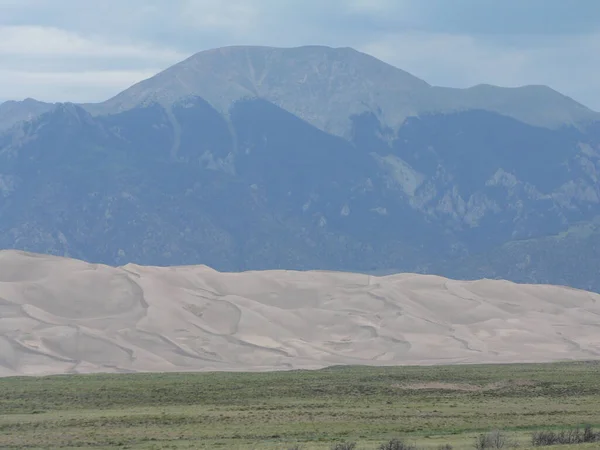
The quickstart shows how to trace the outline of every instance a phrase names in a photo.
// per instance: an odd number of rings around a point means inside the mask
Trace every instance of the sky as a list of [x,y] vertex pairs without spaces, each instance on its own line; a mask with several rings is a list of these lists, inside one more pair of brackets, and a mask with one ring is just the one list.
[[506,86],[546,84],[597,111],[600,107],[600,0],[187,0],[0,0],[0,101],[31,97],[39,100],[80,102],[101,101],[199,51],[229,45],[261,45],[285,47],[316,45],[356,48],[405,70],[434,85],[464,87],[484,83]]

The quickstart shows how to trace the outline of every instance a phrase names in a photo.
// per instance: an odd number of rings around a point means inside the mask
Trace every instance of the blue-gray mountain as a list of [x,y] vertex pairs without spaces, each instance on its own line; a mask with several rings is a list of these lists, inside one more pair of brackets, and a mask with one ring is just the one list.
[[155,265],[206,264],[221,270],[284,268],[387,272],[397,270],[435,273],[462,278],[499,277],[520,281],[554,283],[600,291],[600,115],[548,88],[537,86],[509,89],[483,85],[465,90],[433,87],[407,73],[351,49],[231,47],[198,54],[98,105],[46,104],[30,100],[0,104],[0,247],[63,255],[114,265],[130,262]]

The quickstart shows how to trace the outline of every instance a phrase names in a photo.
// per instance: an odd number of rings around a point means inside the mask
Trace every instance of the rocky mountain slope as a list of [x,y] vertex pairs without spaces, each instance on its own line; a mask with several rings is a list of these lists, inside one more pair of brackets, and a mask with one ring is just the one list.
[[205,264],[220,270],[273,269],[328,269],[365,272],[412,271],[471,278],[487,277],[570,285],[600,292],[597,222],[600,215],[600,122],[596,113],[548,88],[533,86],[513,89],[479,86],[465,90],[434,87],[398,69],[351,49],[235,47],[200,53],[98,105],[56,104],[40,114],[37,103],[19,106],[31,115],[0,133],[0,246],[118,265],[129,263],[160,265]]
[[160,268],[131,265],[115,268],[68,259],[8,251],[0,252],[0,375],[105,372],[223,370],[253,370],[311,368],[340,364],[420,364],[536,361],[600,358],[600,342],[594,317],[600,316],[600,295],[554,286],[518,285],[503,281],[455,281],[435,276],[404,274],[380,277],[349,273],[276,271],[237,273],[219,273],[205,266]]

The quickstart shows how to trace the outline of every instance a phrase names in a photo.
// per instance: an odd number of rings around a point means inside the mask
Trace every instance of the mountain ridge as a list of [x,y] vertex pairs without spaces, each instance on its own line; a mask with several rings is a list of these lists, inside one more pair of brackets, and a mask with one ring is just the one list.
[[[375,113],[388,128],[396,129],[408,117],[426,113],[451,112],[472,109],[483,109],[501,113],[533,125],[552,127],[600,120],[599,114],[548,87],[530,86],[506,89],[485,84],[463,89],[432,86],[405,71],[377,59],[369,55],[347,47],[337,48],[322,46],[312,46],[289,48],[233,46],[198,53],[151,78],[137,84],[105,102],[87,108],[93,113],[112,113],[141,104],[148,92],[158,95],[164,84],[180,84],[184,92],[175,95],[175,100],[191,96],[201,96],[223,113],[227,113],[232,102],[244,98],[263,98],[308,121],[324,131],[347,137],[350,117],[366,112]],[[281,66],[297,65],[298,72],[286,73],[281,79],[298,81],[316,73],[323,66],[330,71],[337,64],[346,64],[345,71],[357,72],[359,80],[369,79],[371,84],[365,86],[350,79],[340,86],[312,95],[311,89],[300,89],[292,83],[278,85],[275,77],[273,90],[263,89],[262,84],[269,75],[269,64],[273,61],[273,71],[282,70]],[[223,71],[218,78],[234,77],[244,94],[231,92],[223,87],[224,94],[209,92],[220,84],[213,78],[204,86],[196,80],[211,76],[205,71],[210,69]],[[229,74],[231,58],[236,60],[237,71]],[[519,101],[519,95],[525,95],[532,103],[527,105]],[[539,114],[549,109],[560,111],[564,114]],[[334,98],[329,105],[319,107],[319,102]],[[316,80],[317,86],[329,80],[322,76]],[[263,71],[258,75],[251,61],[256,63]],[[330,124],[331,117],[340,116],[344,119]],[[477,97],[477,92],[486,89],[483,99]],[[167,99],[167,105],[174,99]],[[531,109],[532,113],[522,113]]]
[[[507,88],[483,84],[463,89],[433,86],[403,70],[349,47],[306,46],[286,48],[259,46],[230,46],[199,52],[145,80],[139,82],[106,101],[80,105],[94,115],[114,114],[155,101],[168,107],[175,102],[191,97],[202,97],[223,114],[227,114],[234,101],[250,98],[262,98],[279,106],[325,131],[348,138],[351,117],[367,112],[376,114],[388,128],[397,129],[407,117],[433,113],[448,113],[473,109],[483,109],[509,116],[533,125],[554,128],[562,126],[578,125],[600,120],[600,114],[546,86],[535,85]],[[22,119],[23,113],[17,116],[4,114],[0,104],[0,130],[5,129]],[[21,108],[34,115],[48,111],[51,105],[39,101],[37,106],[21,104]],[[330,86],[326,89],[316,88],[327,82]]]

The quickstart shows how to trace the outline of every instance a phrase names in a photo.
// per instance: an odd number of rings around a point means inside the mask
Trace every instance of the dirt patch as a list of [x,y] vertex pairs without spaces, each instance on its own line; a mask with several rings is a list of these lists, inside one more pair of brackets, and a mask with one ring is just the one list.
[[460,391],[471,392],[484,390],[482,386],[466,384],[447,383],[441,382],[429,382],[427,383],[394,384],[392,387],[401,389],[410,390],[437,390]]
[[491,390],[504,389],[519,387],[532,387],[536,386],[536,383],[530,380],[512,380],[508,381],[505,381],[493,383],[486,386],[487,390]]

